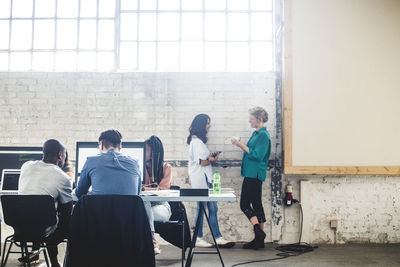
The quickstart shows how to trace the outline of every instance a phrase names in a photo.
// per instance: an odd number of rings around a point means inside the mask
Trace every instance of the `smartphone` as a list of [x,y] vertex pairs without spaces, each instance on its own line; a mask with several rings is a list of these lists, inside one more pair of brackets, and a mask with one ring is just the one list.
[[218,151],[214,152],[211,154],[213,158],[214,157],[215,157],[222,153],[222,151]]

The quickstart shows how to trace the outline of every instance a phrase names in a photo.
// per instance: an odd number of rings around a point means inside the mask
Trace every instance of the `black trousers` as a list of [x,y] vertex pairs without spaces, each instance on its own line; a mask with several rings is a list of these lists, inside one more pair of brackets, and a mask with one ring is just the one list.
[[249,178],[245,177],[242,186],[240,203],[240,207],[242,211],[247,217],[249,219],[256,216],[260,224],[261,223],[266,222],[264,211],[262,204],[262,181],[256,178]]

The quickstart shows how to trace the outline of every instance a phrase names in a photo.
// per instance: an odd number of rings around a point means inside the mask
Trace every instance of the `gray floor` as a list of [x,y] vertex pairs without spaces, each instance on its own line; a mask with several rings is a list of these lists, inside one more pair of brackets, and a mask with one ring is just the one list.
[[[400,266],[400,244],[396,245],[367,245],[353,244],[355,245],[331,246],[320,246],[312,252],[307,253],[299,256],[278,260],[241,265],[250,267],[261,266],[300,266],[304,267],[351,266]],[[241,244],[237,244],[233,249],[222,249],[221,251],[225,266],[230,267],[235,264],[250,261],[276,258],[277,252],[272,244],[266,245],[266,249],[255,251],[241,249]],[[161,245],[162,253],[156,256],[157,266],[165,266],[176,267],[181,266],[180,259],[180,249],[169,245]],[[221,266],[219,259],[217,255],[201,255],[199,254],[194,256],[192,267],[208,267]],[[19,255],[12,255],[8,262],[7,266],[19,266],[16,259]],[[65,250],[65,245],[60,245],[60,263]],[[33,266],[45,266],[42,255],[40,262]]]

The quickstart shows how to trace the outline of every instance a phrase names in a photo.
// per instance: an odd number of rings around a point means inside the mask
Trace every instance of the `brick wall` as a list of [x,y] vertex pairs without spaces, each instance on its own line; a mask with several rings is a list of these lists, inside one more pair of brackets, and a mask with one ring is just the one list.
[[[252,131],[248,123],[248,109],[257,105],[264,106],[269,111],[270,119],[267,125],[274,141],[275,137],[275,96],[274,75],[270,73],[0,73],[0,146],[41,146],[44,140],[55,137],[64,143],[69,151],[75,151],[76,141],[96,141],[100,132],[105,129],[114,128],[120,130],[125,141],[142,141],[154,134],[159,136],[164,142],[166,160],[173,161],[187,160],[188,147],[185,142],[190,124],[194,116],[199,113],[206,113],[210,115],[212,124],[208,145],[211,151],[219,150],[224,151],[220,158],[224,160],[240,160],[242,155],[239,149],[231,145],[229,136],[241,136],[246,142]],[[248,221],[239,209],[239,203],[221,203],[219,212],[220,226],[223,235],[234,240],[250,240],[250,226]],[[231,167],[226,168],[215,168],[221,171],[223,187],[233,187],[239,196],[241,182],[240,167]],[[186,167],[174,167],[174,184],[189,187]],[[269,184],[265,182],[263,195],[266,214],[270,216],[270,197]],[[192,225],[195,208],[194,204],[186,204]],[[74,161],[75,153],[69,153]]]

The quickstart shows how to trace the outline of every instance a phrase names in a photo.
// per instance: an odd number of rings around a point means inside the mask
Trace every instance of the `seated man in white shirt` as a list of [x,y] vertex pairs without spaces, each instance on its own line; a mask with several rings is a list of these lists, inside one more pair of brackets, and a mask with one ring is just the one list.
[[[47,230],[48,237],[47,246],[52,267],[56,267],[60,266],[57,259],[58,251],[57,246],[67,236],[72,208],[72,182],[69,176],[60,169],[64,164],[66,156],[66,150],[62,143],[54,139],[50,139],[45,142],[43,146],[43,159],[38,161],[27,161],[21,168],[21,172],[19,182],[19,188],[18,193],[24,195],[36,194],[43,195],[51,195],[54,199],[56,208],[58,212],[58,223]],[[32,252],[28,257],[18,259],[22,262],[33,261],[38,261],[39,255],[33,251],[39,250],[39,244],[33,243]]]

